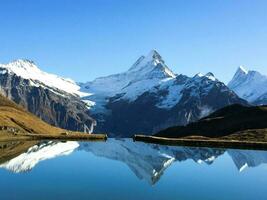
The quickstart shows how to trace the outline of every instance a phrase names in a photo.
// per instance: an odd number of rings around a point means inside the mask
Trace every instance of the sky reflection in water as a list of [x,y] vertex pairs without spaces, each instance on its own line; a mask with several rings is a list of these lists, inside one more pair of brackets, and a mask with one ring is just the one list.
[[84,199],[202,199],[266,199],[267,191],[267,151],[261,151],[222,149],[164,146],[134,142],[130,139],[110,139],[106,142],[24,142],[0,143],[0,189],[1,199]]

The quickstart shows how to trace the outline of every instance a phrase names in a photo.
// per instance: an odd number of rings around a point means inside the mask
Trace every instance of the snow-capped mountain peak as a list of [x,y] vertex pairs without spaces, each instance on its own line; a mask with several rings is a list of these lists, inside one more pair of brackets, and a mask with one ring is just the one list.
[[238,67],[237,74],[248,74],[248,70],[246,70],[244,66],[243,67],[242,65]]
[[152,61],[156,63],[164,63],[164,61],[159,53],[155,50],[151,50],[147,56],[146,55],[145,60],[149,61],[147,62]]
[[203,74],[199,72],[200,73],[198,73],[192,78],[197,78],[205,76]]
[[0,64],[0,68],[1,74],[8,73],[6,72],[10,73],[17,74],[16,75],[25,79],[31,80],[36,86],[48,86],[48,87],[57,89],[69,93],[81,96],[84,96],[89,95],[78,91],[80,90],[80,86],[76,84],[73,80],[67,78],[63,78],[56,75],[45,72],[38,68],[36,64],[32,61],[25,59],[19,59],[14,61],[7,64]]
[[150,51],[147,57],[153,59],[155,59],[162,60],[162,59],[159,53],[154,49]]
[[[151,50],[148,54],[147,56],[141,56],[134,64],[129,70],[128,72],[139,72],[143,74],[151,73],[153,71],[158,71],[158,73],[162,73],[164,73],[160,75],[162,76],[170,77],[174,78],[175,76],[175,75],[168,67],[160,55],[156,50]],[[155,73],[154,75],[156,75]],[[161,74],[157,74],[159,75]]]
[[215,77],[213,73],[209,72],[207,74],[203,75],[202,73],[198,73],[194,76],[193,76],[192,80],[201,80],[205,78],[206,78],[212,81],[218,81],[216,77]]
[[241,80],[245,79],[246,75],[248,75],[249,71],[244,68],[243,66],[239,66],[234,75],[233,79],[229,82],[228,86],[235,87],[239,84]]
[[261,104],[267,103],[267,99],[259,101],[258,103],[259,98],[266,96],[267,92],[267,76],[263,75],[260,73],[256,71],[250,70],[246,70],[244,67],[240,66],[237,70],[234,76],[230,82],[228,83],[228,87],[238,94],[241,97],[252,103]]
[[169,79],[174,79],[176,76],[167,66],[158,52],[152,49],[147,56],[142,56],[132,65],[128,71],[121,73],[95,79],[94,81],[83,84],[81,84],[83,91],[88,92],[93,94],[89,96],[85,99],[87,100],[96,101],[96,106],[101,105],[106,102],[105,99],[119,95],[121,99],[126,99],[130,101],[134,101],[137,97],[157,85],[162,81]]
[[210,72],[206,74],[205,77],[213,81],[216,81],[217,80],[213,73]]
[[19,60],[14,60],[14,61],[8,64],[8,65],[12,66],[16,66],[18,68],[22,68],[26,70],[28,70],[34,68],[39,68],[35,65],[34,61],[26,59],[17,59]]

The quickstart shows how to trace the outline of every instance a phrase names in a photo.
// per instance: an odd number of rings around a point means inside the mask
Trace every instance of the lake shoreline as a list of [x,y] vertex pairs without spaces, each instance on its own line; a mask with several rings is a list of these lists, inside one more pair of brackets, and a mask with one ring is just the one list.
[[0,135],[0,142],[9,141],[28,140],[59,140],[78,141],[106,141],[107,139],[107,135],[105,134],[90,134],[80,133],[60,134],[50,134],[52,135],[46,134],[38,134],[26,133],[14,134],[6,133],[8,134],[4,134],[0,133],[3,135]]
[[267,150],[267,142],[244,141],[236,140],[232,140],[212,139],[200,139],[196,138],[192,139],[188,138],[169,138],[152,136],[142,135],[134,135],[133,140],[139,142],[149,143],[156,144],[164,145],[177,146],[187,146],[196,147],[196,146],[200,147],[221,148],[241,149],[262,150]]

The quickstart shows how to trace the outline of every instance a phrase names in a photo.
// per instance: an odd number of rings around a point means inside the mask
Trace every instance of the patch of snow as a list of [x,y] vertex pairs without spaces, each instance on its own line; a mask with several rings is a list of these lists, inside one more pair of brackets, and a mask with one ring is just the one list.
[[156,106],[160,108],[164,108],[169,109],[176,105],[180,100],[182,97],[181,91],[185,88],[184,84],[178,85],[180,84],[175,84],[175,80],[170,80],[172,81],[168,81],[166,85],[166,83],[161,85],[160,89],[163,90],[167,91],[167,95],[164,97],[162,99]]
[[7,70],[3,69],[0,69],[0,74],[2,74],[2,75],[7,73]]
[[65,78],[60,77],[56,75],[47,73],[40,70],[34,63],[34,62],[27,60],[16,60],[16,61],[6,64],[0,64],[0,67],[6,69],[9,73],[11,72],[25,79],[37,80],[38,81],[50,87],[53,87],[66,92],[69,93],[80,96],[86,96],[89,94],[80,91],[80,86],[76,84],[73,80]]
[[83,102],[85,102],[88,109],[90,109],[96,105],[96,102],[88,100],[83,100]]
[[239,66],[238,70],[241,74],[242,73],[248,74],[248,70],[244,69],[246,68],[244,67],[242,65],[240,66]]
[[204,76],[213,81],[216,81],[216,79],[214,75],[210,72],[208,73]]
[[201,110],[200,117],[201,118],[208,116],[209,114],[213,112],[213,109],[208,106],[202,106],[200,110]]
[[233,90],[236,94],[245,99],[251,103],[255,101],[267,92],[267,76],[263,75],[256,71],[248,71],[243,67],[239,67],[234,76],[232,80],[229,82],[228,87]]
[[[132,101],[136,100],[137,97],[148,91],[165,80],[174,79],[176,76],[167,66],[164,62],[159,54],[153,49],[147,56],[141,56],[127,72],[121,73],[95,79],[94,81],[81,84],[81,91],[87,93],[91,94],[83,99],[94,101],[96,107],[103,108],[107,101],[110,97],[120,96],[116,100],[124,99],[122,100]],[[104,110],[106,109],[100,109],[100,110]]]
[[240,167],[239,172],[241,172],[245,170],[248,166],[248,164],[246,162],[244,165]]

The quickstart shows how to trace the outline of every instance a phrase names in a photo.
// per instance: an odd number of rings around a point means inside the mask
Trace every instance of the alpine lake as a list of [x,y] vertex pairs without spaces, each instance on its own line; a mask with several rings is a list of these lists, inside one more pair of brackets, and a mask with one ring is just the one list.
[[77,199],[118,200],[122,199],[137,200],[143,199],[147,200],[152,199],[165,200],[172,199],[191,200],[195,199],[204,200],[267,200],[267,151],[230,149],[198,147],[170,146],[135,142],[131,139],[109,139],[105,142],[47,141],[17,141],[0,143],[0,200],[25,199],[29,200],[56,199]]

